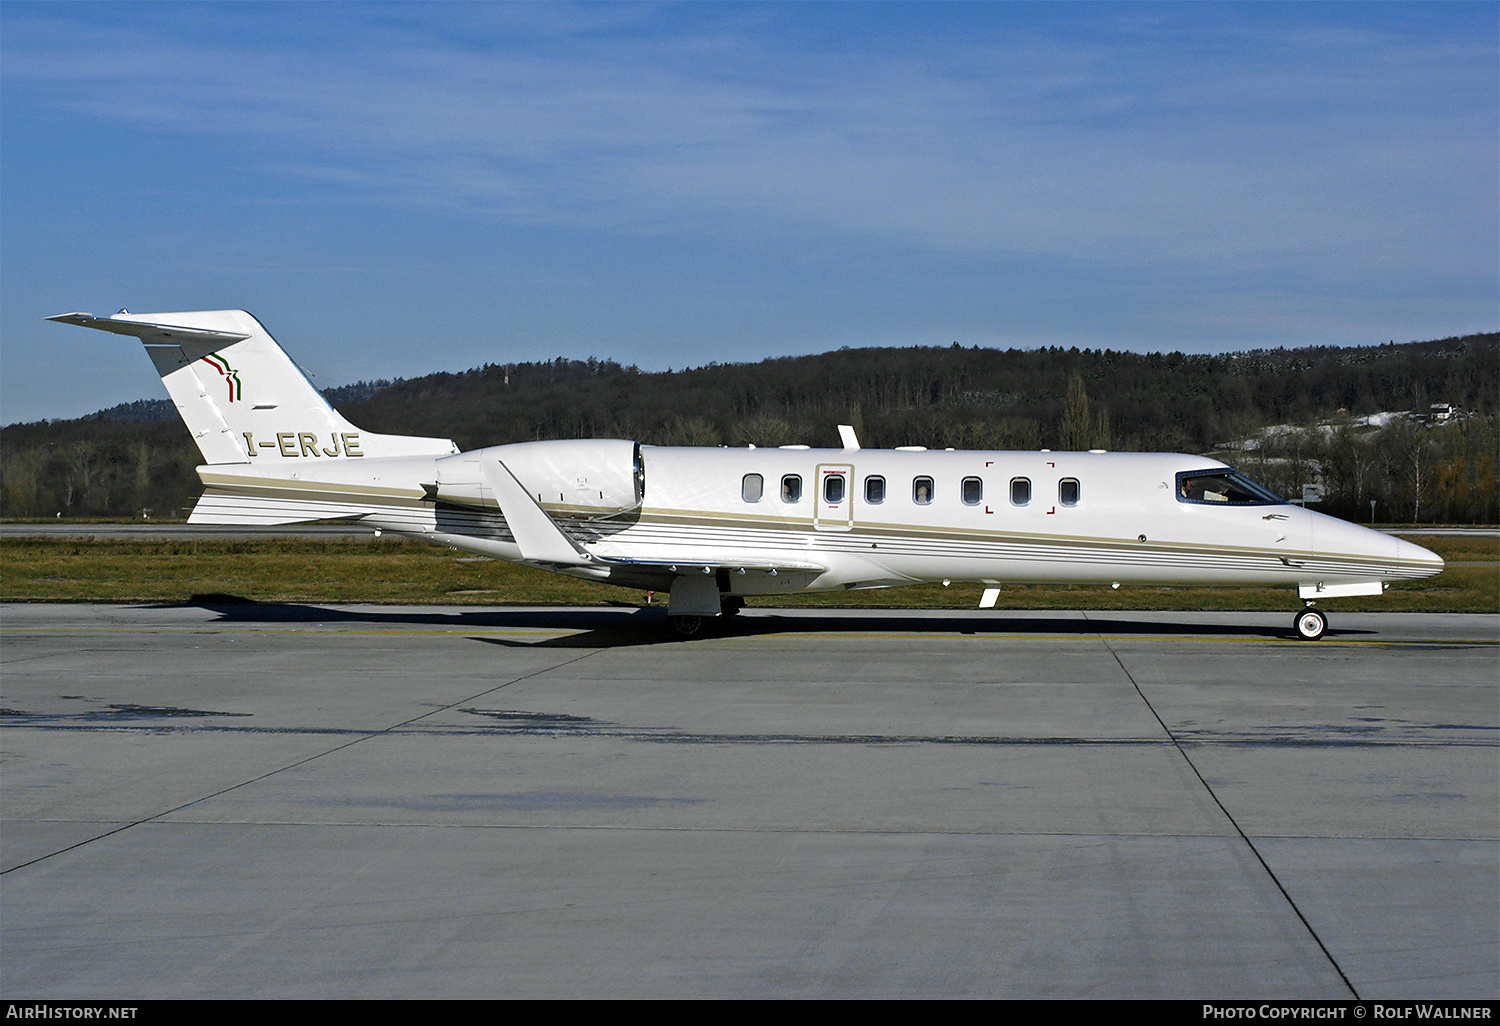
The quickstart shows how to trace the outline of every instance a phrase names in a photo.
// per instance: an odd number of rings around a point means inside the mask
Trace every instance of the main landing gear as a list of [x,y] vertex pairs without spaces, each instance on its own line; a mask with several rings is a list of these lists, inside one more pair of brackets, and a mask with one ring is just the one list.
[[669,617],[674,634],[681,639],[689,639],[701,636],[704,632],[705,617],[697,615],[681,615]]
[[669,617],[673,632],[679,639],[689,639],[701,637],[708,633],[709,624],[719,619],[736,615],[745,606],[745,599],[737,596],[721,596],[720,618],[705,615],[693,614],[673,615]]
[[1294,629],[1297,636],[1304,640],[1318,640],[1326,633],[1328,625],[1327,616],[1321,610],[1309,605],[1297,613],[1294,619]]

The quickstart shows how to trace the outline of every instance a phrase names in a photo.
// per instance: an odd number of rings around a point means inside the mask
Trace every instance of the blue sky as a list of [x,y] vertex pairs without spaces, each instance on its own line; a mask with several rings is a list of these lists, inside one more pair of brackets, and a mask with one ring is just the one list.
[[1500,328],[1500,7],[1495,4],[551,3],[29,3],[0,1],[0,422],[74,416],[164,391],[133,340],[41,321],[62,311],[250,309],[322,385],[515,361],[595,356],[656,370],[867,345],[1065,346],[1187,352],[1432,338]]

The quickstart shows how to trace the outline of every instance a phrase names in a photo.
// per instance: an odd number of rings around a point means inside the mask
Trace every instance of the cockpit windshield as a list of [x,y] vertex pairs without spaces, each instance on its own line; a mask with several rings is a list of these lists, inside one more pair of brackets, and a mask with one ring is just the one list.
[[1177,474],[1177,496],[1179,501],[1190,503],[1219,503],[1231,505],[1277,505],[1288,504],[1283,499],[1239,472],[1231,469],[1218,468],[1199,472],[1186,472]]

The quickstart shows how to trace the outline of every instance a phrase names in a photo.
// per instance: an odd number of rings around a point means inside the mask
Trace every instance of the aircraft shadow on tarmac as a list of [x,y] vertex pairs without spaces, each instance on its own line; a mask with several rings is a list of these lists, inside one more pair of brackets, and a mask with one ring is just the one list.
[[[346,607],[280,602],[259,602],[230,594],[195,595],[186,603],[161,604],[155,608],[201,608],[216,613],[221,623],[314,624],[444,628],[454,630],[494,628],[569,632],[561,636],[535,640],[483,637],[474,639],[505,647],[602,648],[679,643],[664,609],[627,606],[564,608],[544,608]],[[1175,620],[1169,611],[1152,620],[1124,619],[1095,614],[1085,618],[1036,614],[999,616],[949,611],[886,611],[867,615],[842,611],[824,614],[813,608],[788,615],[762,609],[749,616],[723,616],[692,640],[806,633],[961,635],[994,637],[1091,635],[1206,638],[1211,637],[1289,639],[1292,631],[1281,623],[1194,623]],[[1328,636],[1373,634],[1371,630],[1330,628]]]

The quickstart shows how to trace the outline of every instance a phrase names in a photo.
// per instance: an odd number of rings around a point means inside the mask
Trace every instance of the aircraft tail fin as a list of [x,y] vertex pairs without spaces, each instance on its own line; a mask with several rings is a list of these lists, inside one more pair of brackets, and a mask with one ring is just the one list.
[[458,451],[450,440],[362,432],[334,410],[254,316],[241,310],[140,314],[123,311],[107,318],[85,313],[60,314],[47,319],[141,338],[207,464],[231,464],[415,455],[445,455]]

